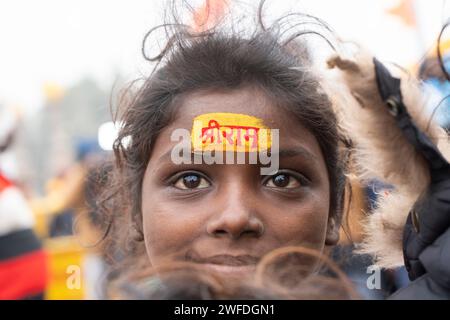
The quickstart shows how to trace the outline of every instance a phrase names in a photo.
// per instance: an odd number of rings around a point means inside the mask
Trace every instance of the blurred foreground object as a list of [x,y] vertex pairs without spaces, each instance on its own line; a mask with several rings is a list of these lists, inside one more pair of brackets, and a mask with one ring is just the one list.
[[[393,191],[381,196],[378,202],[378,206],[372,215],[368,217],[365,227],[366,236],[360,252],[373,255],[378,265],[387,268],[393,268],[404,264],[412,282],[389,298],[394,299],[449,299],[450,295],[449,269],[450,263],[449,249],[450,241],[449,217],[450,179],[450,146],[447,133],[423,112],[424,100],[420,84],[399,69],[390,70],[379,61],[363,50],[353,56],[347,59],[337,55],[328,60],[329,67],[341,69],[343,79],[349,88],[346,107],[358,110],[358,118],[352,118],[352,113],[343,108],[346,113],[345,124],[355,146],[355,159],[360,169],[359,178],[363,180],[371,176],[379,177],[394,187]],[[446,75],[440,60],[441,71]],[[376,158],[376,162],[371,161],[371,157]]]

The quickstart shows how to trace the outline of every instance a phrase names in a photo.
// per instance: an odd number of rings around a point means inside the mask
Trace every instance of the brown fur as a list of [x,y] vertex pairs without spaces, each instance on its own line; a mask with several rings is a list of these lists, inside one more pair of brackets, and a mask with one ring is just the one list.
[[[359,252],[373,255],[378,265],[388,268],[395,267],[403,264],[402,247],[402,234],[407,215],[417,199],[429,185],[429,173],[424,159],[406,139],[401,131],[396,125],[394,119],[381,99],[377,87],[372,56],[361,50],[353,59],[345,59],[337,55],[329,58],[327,62],[330,69],[340,69],[338,72],[330,70],[324,80],[325,88],[332,99],[342,128],[354,145],[355,174],[362,181],[371,178],[377,178],[394,186],[396,191],[387,194],[383,194],[379,197],[377,209],[365,220],[363,227],[365,235]],[[424,100],[417,82],[403,73],[399,74],[391,70],[394,75],[402,79],[401,89],[405,104],[414,121],[422,131],[426,132],[438,146],[448,160],[450,148],[444,130],[434,123],[429,124],[429,114],[426,114]]]

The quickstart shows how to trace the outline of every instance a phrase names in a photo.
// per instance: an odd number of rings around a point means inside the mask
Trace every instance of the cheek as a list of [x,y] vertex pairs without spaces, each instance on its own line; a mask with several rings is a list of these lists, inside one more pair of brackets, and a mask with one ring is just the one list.
[[329,200],[325,193],[325,197],[313,196],[307,201],[297,202],[289,202],[277,207],[273,212],[279,212],[278,216],[272,214],[269,222],[268,222],[276,237],[280,246],[296,245],[311,248],[322,251],[325,243],[329,210]]
[[199,215],[192,215],[187,212],[186,207],[177,205],[168,201],[159,201],[148,198],[142,202],[143,216],[143,224],[146,249],[152,265],[156,265],[166,258],[172,258],[177,256],[185,248],[191,244],[201,231],[202,221],[195,217]]

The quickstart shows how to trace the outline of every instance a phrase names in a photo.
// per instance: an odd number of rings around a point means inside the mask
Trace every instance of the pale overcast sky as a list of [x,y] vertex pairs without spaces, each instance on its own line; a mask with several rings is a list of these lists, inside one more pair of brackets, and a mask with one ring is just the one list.
[[[29,110],[39,107],[42,103],[42,88],[44,83],[49,82],[69,86],[85,75],[93,76],[106,88],[111,85],[112,76],[119,70],[128,78],[133,79],[140,71],[145,72],[145,66],[140,50],[142,38],[147,30],[161,21],[161,16],[164,0],[0,0],[0,103],[5,105],[18,104]],[[314,14],[328,22],[342,37],[359,41],[381,58],[397,62],[406,66],[410,65],[420,58],[427,47],[431,46],[444,19],[449,17],[449,4],[442,0],[414,0],[419,23],[420,32],[419,36],[410,28],[404,25],[399,19],[386,14],[386,10],[397,5],[400,0],[294,0],[272,1],[268,0],[268,7],[281,11],[289,8]],[[270,6],[271,1],[277,5]]]

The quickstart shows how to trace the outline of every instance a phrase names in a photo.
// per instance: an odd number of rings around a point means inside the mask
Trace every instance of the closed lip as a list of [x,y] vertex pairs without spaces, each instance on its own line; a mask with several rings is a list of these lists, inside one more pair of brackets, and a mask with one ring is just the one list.
[[[255,274],[256,268],[256,264],[238,265],[232,265],[216,264],[206,263],[201,266],[212,272],[229,277],[240,279],[243,279],[247,277],[250,277]],[[232,278],[227,278],[230,279]]]
[[212,272],[231,277],[227,279],[242,279],[249,277],[255,273],[257,264],[260,259],[254,256],[248,255],[237,255],[223,254],[206,257],[202,257],[195,253],[191,252],[186,255],[186,259],[191,262],[199,264],[203,267]]

